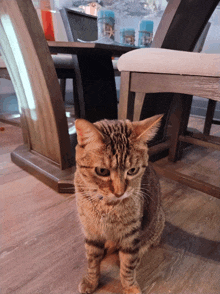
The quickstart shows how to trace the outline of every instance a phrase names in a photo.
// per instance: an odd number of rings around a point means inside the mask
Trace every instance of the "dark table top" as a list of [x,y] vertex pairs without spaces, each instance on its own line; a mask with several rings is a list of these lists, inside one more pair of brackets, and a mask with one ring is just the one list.
[[111,44],[91,43],[71,42],[48,41],[48,45],[51,53],[55,53],[74,54],[98,54],[96,53],[104,54],[108,54],[115,57],[120,56],[125,53],[135,49],[138,49],[138,47],[134,47],[119,45]]

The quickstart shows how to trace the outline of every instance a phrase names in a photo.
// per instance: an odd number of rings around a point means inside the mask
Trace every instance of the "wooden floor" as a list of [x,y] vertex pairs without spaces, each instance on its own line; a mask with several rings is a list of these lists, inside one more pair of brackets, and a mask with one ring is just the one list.
[[[86,261],[83,245],[83,237],[77,215],[74,195],[57,193],[15,165],[10,160],[10,152],[22,143],[21,130],[16,126],[0,123],[0,160],[1,182],[0,192],[1,206],[1,243],[0,262],[1,266],[0,279],[0,294],[35,294],[77,294],[77,285],[85,270]],[[159,247],[151,249],[144,257],[138,271],[138,281],[144,293],[159,294],[177,293],[192,294],[220,294],[220,200],[161,177],[161,183],[163,195],[163,204],[166,214],[166,225],[161,244]],[[220,185],[220,152],[204,149],[200,147],[196,149],[189,148],[182,161],[186,164],[185,173],[193,173],[207,181]],[[117,294],[122,293],[121,285],[119,279],[119,263],[117,254],[108,256],[102,263],[100,288],[95,292],[99,294]],[[191,126],[202,127],[199,119],[191,118]],[[213,132],[218,133],[217,125]]]

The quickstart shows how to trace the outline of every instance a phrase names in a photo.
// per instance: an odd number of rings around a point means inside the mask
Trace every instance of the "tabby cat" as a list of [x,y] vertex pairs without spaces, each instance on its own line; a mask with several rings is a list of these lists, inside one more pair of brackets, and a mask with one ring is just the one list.
[[75,176],[75,187],[78,211],[85,235],[85,245],[88,264],[87,273],[80,283],[78,288],[80,293],[92,293],[98,287],[100,272],[100,263],[104,256],[105,248],[111,242],[119,252],[120,264],[120,276],[124,293],[142,293],[136,279],[136,268],[143,253],[152,245],[158,244],[164,227],[165,217],[160,202],[160,188],[157,176],[152,168],[148,163],[148,150],[146,142],[152,139],[155,135],[159,126],[162,115],[158,115],[138,122],[132,122],[128,120],[103,120],[93,124],[83,119],[77,119],[75,124],[77,133],[76,159],[77,165]]

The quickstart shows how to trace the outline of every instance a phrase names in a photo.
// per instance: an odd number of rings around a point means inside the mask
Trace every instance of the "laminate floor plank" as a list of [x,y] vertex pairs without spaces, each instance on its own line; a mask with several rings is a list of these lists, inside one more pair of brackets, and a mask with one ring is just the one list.
[[220,188],[220,151],[216,150],[209,149],[202,147],[193,145],[188,147],[183,150],[183,156],[181,160],[174,163],[169,161],[167,157],[157,161],[157,165],[170,168],[174,172],[179,172],[185,175],[190,176],[213,185]]
[[[163,196],[163,206],[165,210],[167,221],[160,246],[150,249],[144,256],[137,273],[139,283],[144,292],[143,293],[213,293],[219,293],[220,285],[219,281],[220,269],[220,237],[219,228],[216,224],[220,224],[220,201],[217,199],[189,188],[185,189],[183,185],[177,183],[172,181],[161,180]],[[103,272],[103,285],[96,293],[121,293],[120,283],[118,275],[109,274],[105,264]],[[119,262],[115,254],[113,267],[115,272],[119,273]],[[211,282],[207,282],[206,275]],[[163,189],[166,184],[166,193]],[[167,187],[171,187],[170,192]],[[108,262],[104,260],[103,264]],[[108,261],[110,265],[113,262]]]
[[[10,159],[10,152],[22,143],[22,135],[17,127],[0,123],[0,126],[5,125],[4,144],[0,132],[0,166],[1,180],[0,191],[1,234],[0,269],[0,293],[8,294],[78,294],[77,286],[86,269],[86,263],[84,245],[84,239],[77,214],[75,196],[70,194],[59,194],[35,178],[12,163]],[[220,288],[220,200],[171,180],[161,177],[162,202],[166,215],[166,224],[160,246],[152,248],[145,254],[137,271],[137,278],[144,294],[220,294]],[[183,160],[177,163],[176,168],[188,174],[193,174],[209,182],[218,184],[220,163],[220,153],[200,147],[196,149],[189,147],[185,152]],[[96,294],[119,294],[123,292],[119,278],[119,261],[117,253],[105,257],[101,265],[101,279]],[[193,118],[191,125],[202,128],[202,122]],[[217,133],[216,125],[211,129]],[[163,158],[161,164],[167,164]]]
[[[2,151],[5,150],[8,152],[13,146],[14,145],[23,144],[22,131],[20,127],[16,127],[12,125],[0,122],[0,129],[1,127],[0,136],[1,140],[0,141],[0,148],[1,146],[0,154],[2,154]],[[3,148],[5,147],[9,148],[7,149]]]
[[[54,191],[25,172],[27,176],[14,180],[9,184],[7,183],[2,185],[0,195],[2,219],[1,231],[2,235],[1,240],[1,251],[0,256],[2,268],[1,269],[1,287],[2,293],[74,293],[75,286],[83,272],[79,275],[80,270],[85,264],[85,256],[83,242],[83,237],[76,210],[75,196],[67,194],[59,194]],[[69,288],[65,278],[69,278]]]

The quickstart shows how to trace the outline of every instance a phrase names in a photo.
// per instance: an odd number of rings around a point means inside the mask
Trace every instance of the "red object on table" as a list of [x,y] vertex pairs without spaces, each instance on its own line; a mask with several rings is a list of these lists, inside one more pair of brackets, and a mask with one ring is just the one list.
[[50,11],[46,10],[41,10],[42,21],[43,25],[44,32],[46,39],[46,40],[51,41],[55,41],[54,30],[52,15],[52,13]]

